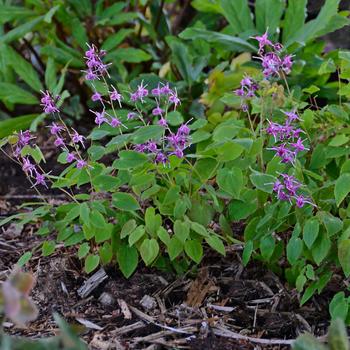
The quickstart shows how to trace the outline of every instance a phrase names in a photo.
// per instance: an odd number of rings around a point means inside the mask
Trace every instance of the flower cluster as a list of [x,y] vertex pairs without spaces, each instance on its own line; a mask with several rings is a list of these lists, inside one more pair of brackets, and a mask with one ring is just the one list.
[[[55,105],[54,100],[51,95],[47,90],[46,92],[42,92],[43,96],[41,100],[43,107],[45,113],[54,115],[56,113],[58,114],[59,118],[62,122],[61,125],[54,122],[49,126],[50,134],[55,137],[54,143],[55,147],[60,148],[67,153],[66,161],[70,163],[77,160],[77,168],[82,168],[86,166],[87,162],[83,160],[80,154],[79,149],[79,145],[85,148],[84,141],[85,137],[81,135],[74,129],[70,130],[62,120],[60,116],[60,111]],[[66,142],[64,135],[64,132],[68,134],[70,139],[69,143]],[[73,146],[75,153],[69,150],[69,146]],[[59,99],[58,95],[55,100]]]
[[42,95],[43,95],[41,99],[41,106],[43,106],[43,109],[46,114],[50,114],[59,113],[59,110],[56,105],[57,102],[60,98],[60,96],[53,97],[53,95],[48,91],[41,91]]
[[291,202],[294,198],[296,205],[301,209],[305,204],[309,204],[314,205],[309,198],[306,197],[302,194],[298,193],[302,185],[293,175],[283,174],[280,174],[281,178],[276,180],[273,185],[273,190],[276,194],[278,199],[282,201],[289,201]]
[[155,163],[160,163],[165,164],[168,162],[169,156],[174,155],[179,158],[184,158],[184,151],[190,144],[190,136],[189,138],[190,131],[189,127],[185,124],[183,124],[178,128],[176,133],[172,132],[168,127],[164,129],[168,131],[168,135],[163,137],[163,139],[159,144],[153,141],[148,141],[147,143],[135,145],[134,149],[139,152],[153,155]]
[[104,50],[100,50],[100,51],[93,45],[91,45],[87,44],[89,49],[85,52],[85,57],[84,57],[86,61],[87,71],[85,71],[85,79],[93,81],[102,77],[109,74],[107,69],[109,65],[103,63],[102,58],[106,55],[106,51]]
[[241,107],[244,112],[248,112],[248,106],[246,102],[248,100],[256,96],[256,91],[257,91],[259,87],[257,83],[251,78],[251,77],[247,76],[241,80],[240,84],[240,88],[234,91],[236,95],[240,97],[241,99]]
[[275,142],[280,143],[276,146],[269,149],[276,151],[276,156],[280,157],[282,163],[290,163],[294,165],[298,153],[303,151],[308,150],[303,143],[304,141],[300,138],[300,134],[304,133],[302,129],[298,128],[293,125],[293,122],[300,120],[299,116],[297,115],[296,111],[292,111],[288,112],[282,112],[287,116],[285,124],[280,124],[268,121],[269,125],[266,130],[267,134],[274,136]]
[[281,71],[286,74],[289,74],[291,70],[293,62],[292,61],[292,55],[288,55],[282,56],[281,53],[283,46],[279,43],[272,43],[268,38],[267,30],[262,36],[257,36],[253,38],[259,42],[259,48],[258,52],[259,56],[258,58],[262,61],[263,73],[265,78],[270,78],[276,76],[280,76]]
[[25,132],[20,131],[17,135],[17,141],[14,145],[12,149],[13,156],[22,167],[22,169],[28,178],[34,178],[33,186],[42,185],[47,187],[46,180],[45,181],[46,176],[43,172],[39,170],[37,166],[31,160],[29,156],[22,155],[24,147],[30,146],[30,141],[35,138],[31,135],[29,130],[23,131]]
[[[77,168],[82,168],[87,165],[86,161],[82,160],[79,150],[79,146],[85,149],[84,141],[85,137],[81,135],[74,129],[72,134],[66,127],[53,122],[49,127],[50,132],[55,138],[54,145],[62,149],[67,154],[66,159],[67,163],[72,163],[73,161],[77,161]],[[70,140],[69,144],[65,141],[64,133],[68,133]],[[73,151],[70,150],[70,146],[73,147]]]

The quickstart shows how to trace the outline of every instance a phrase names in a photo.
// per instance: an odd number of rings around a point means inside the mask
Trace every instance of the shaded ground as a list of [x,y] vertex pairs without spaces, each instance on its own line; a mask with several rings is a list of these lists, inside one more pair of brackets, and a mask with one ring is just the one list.
[[[38,280],[32,294],[33,299],[40,309],[39,318],[23,331],[7,322],[6,332],[13,334],[18,334],[36,338],[44,336],[53,335],[57,327],[52,318],[52,312],[58,312],[70,323],[83,323],[87,328],[81,335],[92,349],[231,349],[290,349],[286,344],[267,345],[236,338],[244,336],[265,339],[267,343],[272,343],[272,339],[279,339],[281,344],[286,339],[295,339],[301,332],[309,331],[318,335],[323,335],[327,326],[328,312],[326,308],[333,290],[329,289],[313,299],[303,307],[299,306],[298,294],[293,290],[289,290],[281,279],[260,265],[250,264],[247,268],[243,268],[240,262],[241,246],[231,246],[225,259],[215,255],[207,255],[200,267],[191,271],[187,275],[179,277],[153,270],[142,268],[127,281],[112,267],[106,268],[107,278],[88,295],[83,297],[78,296],[78,290],[89,276],[84,275],[79,261],[72,257],[76,253],[70,248],[61,248],[51,257],[43,258],[38,254],[31,260],[30,267]],[[1,262],[0,277],[2,281],[10,269],[22,253],[38,244],[38,239],[29,228],[20,233],[11,227],[0,236]],[[341,289],[340,285],[335,277],[331,289]]]

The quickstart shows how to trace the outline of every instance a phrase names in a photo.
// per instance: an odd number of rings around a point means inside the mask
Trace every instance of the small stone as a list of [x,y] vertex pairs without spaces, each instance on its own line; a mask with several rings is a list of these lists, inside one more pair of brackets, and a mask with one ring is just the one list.
[[141,299],[140,303],[143,308],[148,311],[155,309],[157,305],[156,299],[148,295],[143,295],[145,296]]
[[106,306],[110,306],[114,304],[115,302],[114,298],[108,293],[107,292],[103,292],[100,296],[99,298],[99,302],[103,305]]

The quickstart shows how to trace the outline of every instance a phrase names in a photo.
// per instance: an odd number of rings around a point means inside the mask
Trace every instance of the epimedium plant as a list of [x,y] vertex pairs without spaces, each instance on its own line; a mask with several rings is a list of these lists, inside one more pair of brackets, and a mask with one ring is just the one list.
[[[307,103],[287,83],[293,64],[293,56],[285,52],[281,44],[273,43],[266,33],[255,38],[260,45],[256,61],[262,65],[262,71],[253,70],[243,77],[232,100],[242,111],[228,110],[223,114],[211,111],[207,119],[184,120],[176,87],[164,81],[142,78],[131,86],[109,83],[109,64],[104,62],[105,52],[91,45],[85,54],[86,64],[85,77],[93,92],[91,98],[96,107],[91,112],[97,125],[87,139],[66,124],[60,114],[60,97],[46,91],[41,100],[45,113],[51,115],[53,121],[49,128],[55,146],[61,150],[58,161],[67,167],[57,176],[43,170],[44,158],[28,130],[2,140],[2,151],[19,163],[36,190],[49,185],[65,192],[70,202],[54,208],[49,203],[41,203],[28,214],[19,214],[3,220],[1,225],[15,219],[22,225],[34,220],[41,220],[40,235],[58,234],[42,244],[42,254],[51,255],[58,241],[68,246],[76,245],[78,257],[84,259],[85,270],[89,273],[102,264],[117,263],[124,276],[129,277],[135,270],[141,258],[145,264],[165,268],[173,267],[179,272],[186,270],[192,262],[199,263],[203,256],[203,246],[207,245],[225,256],[225,242],[244,244],[242,259],[245,265],[253,258],[261,260],[276,272],[284,275],[289,283],[302,293],[301,304],[307,302],[316,292],[320,293],[330,280],[335,267],[341,266],[346,276],[350,274],[348,254],[349,222],[346,196],[349,192],[347,149],[348,136],[345,126],[347,118],[342,111],[348,107],[340,102],[338,107],[325,106],[321,109]],[[339,53],[340,71],[340,95],[347,95],[349,61],[347,53]],[[332,317],[347,318],[347,300],[344,295],[337,295],[330,305]],[[234,238],[231,225],[240,221],[246,222],[243,235]],[[29,252],[21,258],[21,265],[31,256]]]

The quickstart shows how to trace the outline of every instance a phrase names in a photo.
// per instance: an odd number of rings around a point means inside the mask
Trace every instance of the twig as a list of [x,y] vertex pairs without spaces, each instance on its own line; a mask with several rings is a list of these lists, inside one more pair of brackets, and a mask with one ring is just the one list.
[[253,343],[269,345],[290,345],[296,340],[294,339],[268,339],[256,338],[247,336],[234,332],[222,327],[216,327],[212,328],[212,330],[215,335],[220,336],[226,338],[236,339],[248,341]]

